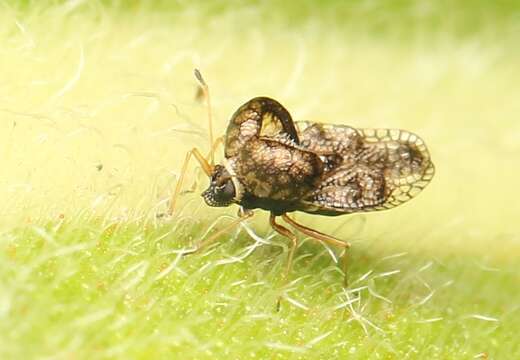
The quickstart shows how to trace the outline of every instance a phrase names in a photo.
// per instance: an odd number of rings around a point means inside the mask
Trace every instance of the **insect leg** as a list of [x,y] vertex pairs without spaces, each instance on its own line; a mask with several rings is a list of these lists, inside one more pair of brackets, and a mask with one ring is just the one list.
[[244,211],[239,213],[239,217],[235,219],[231,222],[218,231],[208,238],[202,241],[197,244],[195,249],[185,254],[192,254],[200,251],[205,248],[219,238],[219,236],[243,221],[253,216],[255,214],[251,211]]
[[313,229],[307,227],[298,223],[285,214],[283,214],[282,217],[285,221],[304,234],[313,238],[317,240],[323,241],[332,245],[342,248],[348,248],[351,246],[350,243],[344,241],[336,238],[330,235],[325,234]]
[[[215,140],[211,149],[207,156],[206,155],[205,159],[209,159],[213,156],[217,149],[219,145],[223,145],[224,144],[225,136],[220,136]],[[195,192],[196,189],[198,184],[197,178],[199,177],[195,176],[195,179],[189,190],[186,190],[180,193],[181,194],[187,193],[191,193]],[[198,167],[197,170],[199,169]]]
[[344,280],[346,287],[348,283],[347,270],[347,249],[351,246],[348,242],[340,240],[332,236],[325,234],[313,229],[307,227],[298,223],[289,217],[285,213],[281,216],[284,220],[299,231],[308,236],[319,241],[323,241],[324,242],[343,249],[343,253],[341,257],[345,279]]
[[[288,229],[281,225],[277,224],[275,220],[276,216],[272,212],[270,215],[270,224],[273,229],[280,234],[290,239],[291,241],[291,248],[290,246],[288,257],[286,269],[284,275],[284,280],[285,284],[288,282],[289,274],[291,270],[294,254],[297,247],[297,236]],[[281,295],[277,302],[277,312],[280,309]]]
[[181,170],[180,176],[177,182],[175,190],[170,203],[169,215],[173,214],[175,208],[176,202],[178,197],[186,174],[189,161],[193,155],[200,164],[203,170],[207,176],[211,176],[212,172],[213,172],[213,168],[208,162],[197,148],[193,148],[193,149],[189,151],[186,155],[184,163]]

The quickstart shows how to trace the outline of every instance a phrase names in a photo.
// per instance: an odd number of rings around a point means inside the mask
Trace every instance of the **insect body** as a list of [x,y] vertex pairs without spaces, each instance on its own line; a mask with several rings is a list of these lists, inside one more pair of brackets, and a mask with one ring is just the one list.
[[406,131],[381,129],[376,130],[364,129],[359,130],[345,125],[331,125],[307,122],[293,122],[288,112],[275,100],[263,96],[248,101],[232,116],[225,138],[225,157],[223,166],[216,166],[210,186],[203,194],[208,206],[227,206],[234,202],[246,209],[262,208],[271,212],[276,216],[295,211],[332,216],[349,213],[389,209],[410,199],[426,186],[433,176],[434,168],[423,140]]
[[[293,122],[290,113],[276,100],[266,97],[257,97],[245,103],[232,116],[225,135],[213,144],[208,161],[196,148],[188,153],[172,202],[172,212],[191,155],[195,156],[210,179],[210,186],[201,194],[208,206],[227,206],[234,204],[240,205],[239,218],[231,223],[230,227],[251,216],[253,208],[270,211],[270,223],[274,230],[292,241],[285,275],[290,271],[297,240],[293,232],[275,221],[276,217],[280,216],[295,229],[313,238],[345,249],[349,247],[348,243],[304,226],[294,221],[286,214],[297,211],[313,214],[331,216],[388,209],[404,203],[416,195],[427,185],[434,175],[434,168],[425,144],[418,136],[407,131],[386,129],[358,129],[344,125],[333,125],[309,122]],[[224,145],[224,158],[222,165],[213,165],[213,152],[221,141]],[[229,227],[226,227],[197,246],[197,251],[210,243]],[[197,70],[196,75],[206,96],[209,108],[209,92],[206,84]],[[211,114],[209,110],[210,132],[211,139]]]

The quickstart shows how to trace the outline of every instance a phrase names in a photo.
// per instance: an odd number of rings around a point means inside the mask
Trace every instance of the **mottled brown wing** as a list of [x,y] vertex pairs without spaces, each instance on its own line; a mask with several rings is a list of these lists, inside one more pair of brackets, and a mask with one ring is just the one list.
[[244,145],[252,140],[261,138],[272,139],[287,144],[295,145],[299,144],[298,134],[290,114],[280,103],[273,99],[266,97],[258,97],[250,100],[240,107],[233,115],[230,121],[226,132],[225,149],[225,156],[228,158],[237,155]]
[[435,168],[433,164],[427,147],[423,140],[417,135],[405,130],[393,129],[359,129],[360,133],[362,133],[366,144],[366,150],[362,153],[363,158],[360,160],[375,164],[384,163],[384,172],[386,184],[391,190],[390,194],[379,210],[392,208],[401,204],[411,199],[421,192],[431,181],[435,173]]
[[[335,159],[327,171],[316,185],[316,190],[302,201],[303,211],[331,215],[339,215],[343,213],[361,212],[383,210],[395,207],[411,199],[427,186],[434,174],[434,168],[425,144],[418,136],[407,131],[390,129],[355,129],[349,127],[349,141],[351,145],[340,152],[341,158]],[[341,125],[335,130],[335,125],[320,125],[326,127],[329,134],[339,133],[338,140],[345,137],[345,126]],[[329,147],[323,150],[332,150],[337,142],[330,140],[313,139],[314,142],[329,143]],[[306,143],[307,136],[303,135],[308,132],[308,124],[302,134],[302,144]],[[351,132],[355,130],[356,134]]]
[[322,155],[335,154],[341,154],[345,156],[353,153],[362,146],[363,139],[358,130],[347,125],[335,125],[318,123],[306,121],[296,121],[295,125],[299,134],[300,146],[308,150]]
[[327,215],[339,215],[343,213],[349,213],[374,210],[383,204],[388,196],[385,185],[385,179],[381,170],[369,167],[363,164],[351,165],[341,165],[324,175],[313,192],[303,199],[302,203],[304,204],[303,211]]
[[311,122],[307,121],[298,121],[294,123],[298,130],[300,142],[299,147],[319,155],[324,162],[325,167],[325,171],[330,171],[341,165],[355,163],[355,157],[361,150],[364,144],[362,136],[358,130],[352,127],[345,125],[335,125]]

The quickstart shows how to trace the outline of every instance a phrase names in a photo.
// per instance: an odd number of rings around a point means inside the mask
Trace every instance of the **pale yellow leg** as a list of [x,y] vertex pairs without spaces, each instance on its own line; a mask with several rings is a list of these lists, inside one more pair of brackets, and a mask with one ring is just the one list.
[[329,244],[343,249],[343,253],[341,259],[343,269],[344,273],[344,281],[346,287],[348,285],[347,266],[347,249],[351,247],[350,243],[340,240],[332,236],[325,234],[313,229],[307,227],[298,223],[289,217],[285,214],[281,216],[284,220],[299,231],[308,236],[319,241],[322,241]]
[[[225,138],[226,137],[222,136],[216,139],[210,151],[206,157],[204,158],[209,159],[216,151],[219,145],[223,145]],[[197,180],[195,180],[189,190],[186,190],[179,193],[180,194],[191,193],[195,192],[198,183]],[[207,159],[206,161],[210,166],[212,169],[213,167],[209,163]],[[197,176],[194,177],[197,178]]]
[[251,211],[242,212],[240,216],[213,234],[208,238],[198,243],[193,251],[187,252],[186,255],[196,253],[202,250],[214,242],[224,233],[238,224],[252,217],[255,214]]
[[[297,236],[288,229],[281,225],[277,224],[275,220],[276,216],[272,212],[270,215],[270,225],[275,231],[291,240],[291,244],[289,250],[288,258],[283,280],[285,286],[288,282],[289,276],[291,270],[295,251],[297,247]],[[277,301],[277,306],[276,304],[277,311],[279,311],[281,302],[281,295]]]
[[212,172],[213,172],[213,168],[207,161],[197,148],[193,148],[193,149],[189,151],[186,155],[184,163],[181,169],[181,173],[177,182],[175,190],[171,200],[170,205],[169,214],[172,215],[175,209],[176,202],[181,190],[189,162],[192,156],[193,155],[200,164],[203,170],[207,176],[211,176]]

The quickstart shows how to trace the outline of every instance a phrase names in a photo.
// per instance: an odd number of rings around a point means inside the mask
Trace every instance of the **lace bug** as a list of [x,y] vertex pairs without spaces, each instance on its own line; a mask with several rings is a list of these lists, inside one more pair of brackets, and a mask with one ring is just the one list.
[[[344,125],[334,125],[303,121],[294,122],[289,112],[276,100],[266,97],[256,97],[243,104],[231,117],[225,136],[213,140],[211,109],[208,87],[199,71],[194,70],[207,104],[211,150],[206,158],[196,147],[188,153],[170,205],[170,213],[173,213],[190,158],[195,157],[210,180],[210,186],[201,194],[209,206],[222,206],[239,205],[239,217],[209,238],[198,244],[194,252],[199,251],[214,241],[223,233],[242,221],[251,217],[254,209],[262,209],[270,212],[270,224],[275,231],[291,240],[285,275],[286,279],[291,269],[293,256],[298,243],[296,235],[292,231],[276,222],[276,217],[280,217],[296,230],[312,238],[343,249],[343,260],[345,265],[346,249],[350,247],[349,243],[299,224],[286,214],[297,211],[319,215],[332,216],[389,209],[408,201],[424,189],[434,176],[435,169],[424,141],[416,135],[405,130],[389,129],[359,129]],[[214,153],[220,144],[224,144],[224,158],[221,165],[214,165]]]

